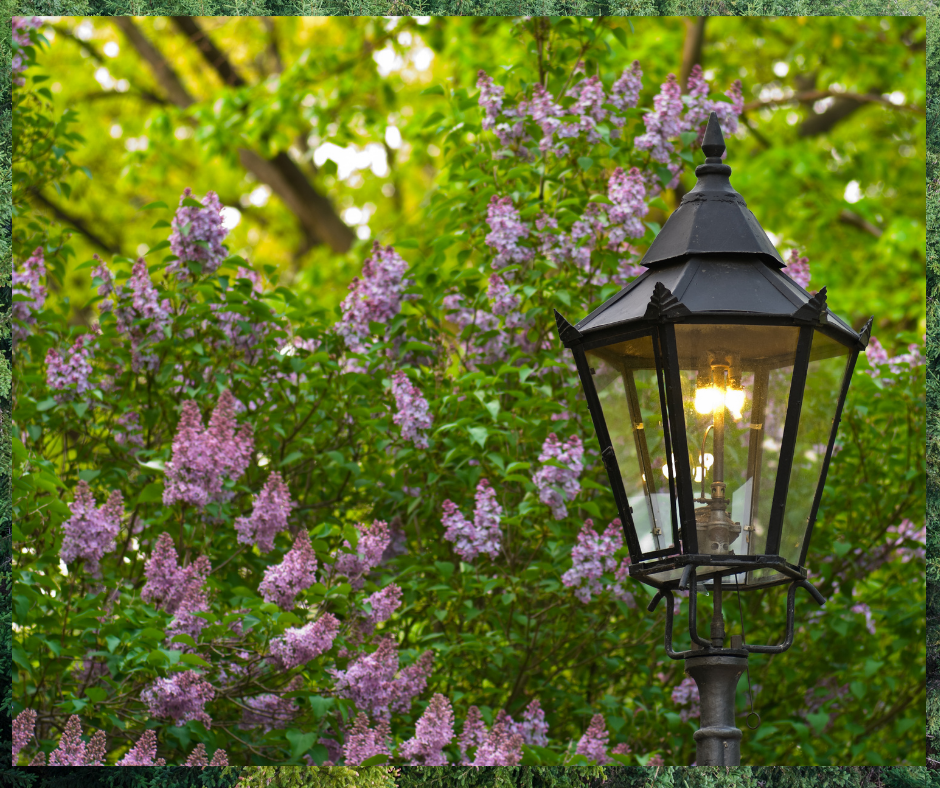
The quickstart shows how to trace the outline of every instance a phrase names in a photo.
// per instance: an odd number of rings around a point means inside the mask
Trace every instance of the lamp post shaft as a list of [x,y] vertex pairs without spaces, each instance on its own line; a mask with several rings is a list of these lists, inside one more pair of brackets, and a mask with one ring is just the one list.
[[700,766],[713,765],[740,766],[740,744],[743,732],[735,726],[735,692],[737,684],[747,665],[746,657],[704,655],[686,658],[686,673],[694,679],[699,690],[701,714],[701,728],[693,734],[697,747],[696,765]]

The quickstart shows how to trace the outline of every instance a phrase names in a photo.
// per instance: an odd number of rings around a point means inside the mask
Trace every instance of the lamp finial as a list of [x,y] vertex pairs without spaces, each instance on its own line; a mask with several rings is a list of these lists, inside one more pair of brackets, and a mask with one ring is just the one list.
[[721,158],[726,148],[717,114],[716,112],[712,111],[709,117],[702,144],[702,149],[707,157],[706,163],[721,163]]

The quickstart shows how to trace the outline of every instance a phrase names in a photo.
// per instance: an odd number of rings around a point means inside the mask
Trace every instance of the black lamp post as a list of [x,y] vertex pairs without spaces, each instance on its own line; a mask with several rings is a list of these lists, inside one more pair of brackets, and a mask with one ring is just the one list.
[[[806,556],[845,397],[858,353],[869,343],[871,319],[859,334],[827,308],[825,287],[813,296],[782,272],[785,263],[729,180],[731,168],[720,161],[725,147],[717,116],[711,113],[703,143],[707,163],[696,168],[698,182],[672,214],[641,261],[648,270],[574,326],[555,311],[560,338],[574,355],[631,555],[631,577],[658,589],[649,610],[666,598],[665,650],[672,659],[683,659],[701,694],[701,729],[695,733],[698,765],[739,765],[741,731],[734,726],[734,692],[750,653],[780,653],[792,645],[795,588],[804,587],[820,605],[826,601],[807,579]],[[721,608],[723,592],[762,589],[788,583],[786,637],[777,645],[753,645],[733,635],[727,648]],[[672,650],[674,589],[689,589],[690,651]],[[697,593],[708,588],[713,595],[713,615],[708,636],[699,634],[696,617]]]

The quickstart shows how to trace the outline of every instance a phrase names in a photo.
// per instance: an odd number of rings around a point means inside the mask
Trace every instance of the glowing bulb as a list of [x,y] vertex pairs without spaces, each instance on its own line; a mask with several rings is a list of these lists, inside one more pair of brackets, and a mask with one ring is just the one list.
[[711,413],[719,409],[724,404],[724,390],[714,387],[705,387],[703,388],[698,388],[695,393],[695,410],[700,414],[706,414]]
[[695,474],[694,481],[697,482],[702,482],[702,474],[703,470],[701,466],[696,466],[695,470]]
[[704,465],[706,469],[711,468],[714,463],[714,459],[713,455],[709,453],[705,453],[704,458]]
[[745,393],[743,389],[730,388],[725,393],[724,402],[729,411],[734,415],[736,419],[741,419],[741,414],[745,401]]

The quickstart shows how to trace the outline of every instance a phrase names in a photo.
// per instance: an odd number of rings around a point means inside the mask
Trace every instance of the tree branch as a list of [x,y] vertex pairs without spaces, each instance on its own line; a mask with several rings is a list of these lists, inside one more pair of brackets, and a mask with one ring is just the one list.
[[62,222],[70,225],[94,244],[112,256],[120,254],[121,250],[119,246],[106,241],[89,228],[82,220],[70,214],[43,195],[38,189],[30,188],[28,192],[31,198],[51,210],[57,219]]
[[696,65],[701,65],[704,39],[704,30],[708,17],[702,16],[693,18],[683,18],[686,28],[686,35],[684,43],[679,83],[682,92],[686,93],[688,89],[687,82],[692,69]]
[[839,215],[838,220],[842,223],[854,226],[868,233],[879,239],[883,232],[880,228],[868,222],[857,214],[844,208]]
[[122,31],[136,50],[150,65],[159,84],[167,94],[171,102],[184,109],[190,106],[194,101],[171,65],[143,34],[131,17],[114,17],[114,22]]

